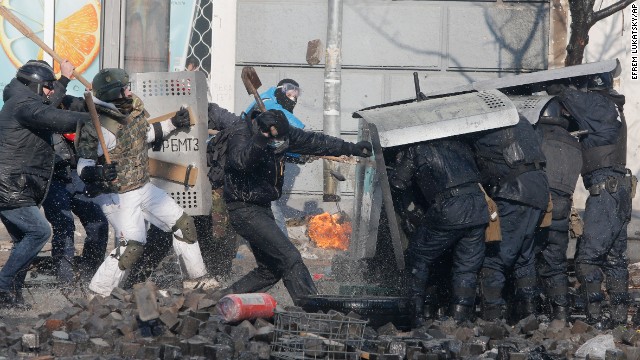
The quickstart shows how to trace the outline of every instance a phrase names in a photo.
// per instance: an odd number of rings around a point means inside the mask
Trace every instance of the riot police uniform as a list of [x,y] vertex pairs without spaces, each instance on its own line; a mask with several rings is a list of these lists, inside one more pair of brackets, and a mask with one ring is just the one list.
[[611,74],[600,74],[589,80],[588,91],[581,91],[570,88],[566,88],[557,96],[580,130],[588,130],[587,134],[581,139],[583,164],[581,171],[585,188],[590,192],[585,207],[583,236],[578,239],[575,259],[577,276],[581,286],[581,290],[587,304],[587,321],[599,327],[608,326],[603,321],[601,303],[606,299],[601,287],[606,274],[606,285],[611,311],[610,318],[612,326],[626,323],[629,302],[627,258],[625,253],[627,246],[627,227],[631,216],[632,182],[634,178],[626,167],[626,124],[622,110],[625,98],[611,89],[612,79]]
[[416,315],[414,326],[422,326],[424,317],[425,292],[433,265],[442,254],[449,250],[453,251],[452,290],[452,315],[459,322],[471,319],[474,310],[477,281],[477,275],[483,261],[485,228],[489,220],[487,204],[479,184],[480,179],[471,148],[459,139],[440,139],[422,143],[409,147],[406,151],[391,179],[391,185],[398,190],[407,190],[414,181],[419,188],[425,204],[424,222],[418,227],[410,242],[408,250],[410,291],[414,303]]
[[515,292],[514,319],[522,318],[535,311],[535,301],[538,295],[536,274],[534,263],[534,232],[540,221],[543,210],[547,208],[549,200],[549,190],[547,177],[543,169],[545,161],[536,132],[526,119],[521,116],[519,122],[513,126],[491,130],[474,135],[474,147],[483,185],[498,207],[502,237],[502,241],[487,244],[484,262],[481,273],[481,279],[483,318],[487,320],[502,318],[506,315],[505,310],[506,302],[502,294],[508,278],[515,280]]
[[566,321],[568,315],[569,307],[568,299],[567,252],[569,237],[569,219],[572,203],[572,198],[581,168],[582,162],[581,149],[577,138],[571,135],[568,130],[569,122],[562,114],[562,106],[557,99],[552,99],[547,105],[540,117],[535,127],[542,138],[542,150],[546,159],[545,171],[547,175],[553,207],[551,224],[547,227],[542,227],[537,230],[535,239],[536,267],[542,284],[543,290],[553,309],[553,318]]

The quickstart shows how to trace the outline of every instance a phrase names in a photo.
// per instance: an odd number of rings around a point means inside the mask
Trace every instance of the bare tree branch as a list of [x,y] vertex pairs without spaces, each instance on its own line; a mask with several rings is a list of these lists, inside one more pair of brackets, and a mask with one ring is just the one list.
[[605,18],[612,15],[617,12],[624,9],[636,0],[621,0],[605,8],[594,13],[591,20],[591,25],[592,25]]

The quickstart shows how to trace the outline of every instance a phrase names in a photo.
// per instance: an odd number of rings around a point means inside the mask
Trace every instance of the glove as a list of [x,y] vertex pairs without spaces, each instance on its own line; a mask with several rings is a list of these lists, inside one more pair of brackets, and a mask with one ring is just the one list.
[[347,143],[350,145],[349,148],[349,155],[357,156],[362,157],[368,157],[372,155],[372,146],[370,142],[366,141],[362,141],[355,144],[351,143]]
[[83,168],[80,178],[87,183],[92,183],[102,181],[106,181],[106,182],[115,180],[117,177],[117,162],[112,162],[114,163],[103,165],[99,165],[91,167],[87,167]]
[[186,107],[181,107],[171,119],[171,123],[177,128],[189,127],[191,125],[190,120],[189,113]]
[[567,87],[563,84],[559,84],[555,83],[557,84],[551,84],[546,87],[546,90],[549,95],[557,95],[561,94]]
[[[279,110],[270,110],[260,114],[256,119],[256,122],[261,132],[269,134],[270,137],[275,137],[279,138],[284,137],[288,134],[289,130],[289,124],[287,119],[283,112]],[[273,135],[272,127],[274,127],[277,133]]]

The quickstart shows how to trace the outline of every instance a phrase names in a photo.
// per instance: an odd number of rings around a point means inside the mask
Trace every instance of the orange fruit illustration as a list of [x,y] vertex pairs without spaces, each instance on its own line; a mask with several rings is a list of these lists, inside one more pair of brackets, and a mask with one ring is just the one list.
[[[67,59],[75,66],[78,73],[83,73],[91,64],[99,53],[100,45],[100,28],[99,24],[100,14],[100,4],[98,0],[81,1],[56,1],[56,9],[60,6],[68,12],[68,6],[76,6],[70,10],[70,14],[60,20],[56,19],[54,35],[54,49],[63,59]],[[33,56],[33,49],[38,47],[32,41],[19,32],[9,23],[4,19],[0,19],[0,43],[11,62],[18,68]],[[28,0],[2,0],[1,4],[9,9],[37,34],[43,33],[43,6],[42,1]],[[54,66],[55,73],[59,74],[59,64],[55,61]],[[37,58],[42,59],[43,51],[39,49]]]

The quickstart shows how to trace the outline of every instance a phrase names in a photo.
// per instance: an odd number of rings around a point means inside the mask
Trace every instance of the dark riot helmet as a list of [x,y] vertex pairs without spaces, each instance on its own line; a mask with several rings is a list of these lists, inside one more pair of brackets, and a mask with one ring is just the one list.
[[104,68],[98,72],[93,79],[92,84],[92,88],[94,96],[99,99],[106,102],[110,102],[122,97],[123,97],[123,89],[128,86],[130,86],[129,77],[128,73],[124,70],[119,68]]
[[18,80],[39,95],[44,96],[43,88],[53,89],[53,84],[56,80],[53,69],[49,64],[41,60],[30,60],[18,69],[16,76]]
[[569,125],[569,121],[563,114],[563,107],[557,98],[553,98],[553,99],[549,101],[540,116],[539,121],[542,124],[546,124],[557,125],[562,127],[566,129]]
[[589,76],[586,86],[588,90],[600,90],[611,89],[613,86],[613,76],[610,72],[601,73]]
[[[300,95],[301,91],[299,85],[295,80],[291,79],[282,79],[277,85],[275,93],[276,100],[282,107],[292,113],[294,108],[297,103],[297,99]],[[289,98],[291,95],[293,99]]]

